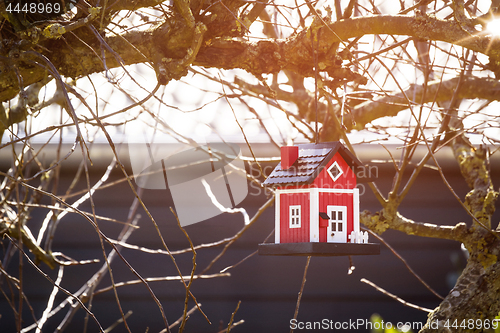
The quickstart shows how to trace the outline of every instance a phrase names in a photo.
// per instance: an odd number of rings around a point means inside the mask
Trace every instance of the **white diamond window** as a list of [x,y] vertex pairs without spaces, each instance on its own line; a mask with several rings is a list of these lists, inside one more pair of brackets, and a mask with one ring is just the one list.
[[330,166],[327,171],[330,176],[333,180],[335,182],[343,173],[342,169],[341,169],[336,161]]
[[301,228],[301,206],[299,205],[293,205],[289,206],[289,228]]

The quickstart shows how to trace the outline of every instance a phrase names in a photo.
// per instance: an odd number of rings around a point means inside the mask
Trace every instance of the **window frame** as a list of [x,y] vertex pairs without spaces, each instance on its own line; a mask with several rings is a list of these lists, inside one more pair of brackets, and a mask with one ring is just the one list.
[[[344,173],[344,172],[337,162],[338,161],[334,161],[331,166],[327,169],[327,171],[329,175],[332,179],[334,182],[338,180]],[[335,177],[332,173],[331,170],[336,167],[339,171],[339,172]]]
[[[301,228],[301,205],[290,205],[289,208],[289,228]],[[297,209],[296,214],[295,213],[295,209],[296,211]]]

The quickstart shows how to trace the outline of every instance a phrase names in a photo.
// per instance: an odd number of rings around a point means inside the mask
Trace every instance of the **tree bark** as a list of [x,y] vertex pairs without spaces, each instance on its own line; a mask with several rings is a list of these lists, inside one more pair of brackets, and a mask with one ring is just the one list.
[[491,229],[491,217],[495,210],[495,203],[498,197],[498,192],[494,191],[490,176],[487,152],[484,148],[473,149],[464,137],[460,136],[454,140],[452,148],[463,175],[471,190],[466,196],[464,204],[474,219],[468,228],[464,223],[460,223],[453,227],[447,226],[439,226],[426,223],[419,223],[406,219],[397,213],[391,214],[389,200],[385,209],[375,215],[366,211],[361,214],[361,222],[377,233],[381,233],[390,228],[412,235],[454,240],[463,243],[469,252],[467,264],[455,286],[436,309],[429,314],[427,323],[419,333],[483,332],[483,328],[492,327],[494,319],[500,311],[500,263],[498,259],[500,252],[500,231]]
[[[105,68],[103,59],[92,49],[100,49],[100,43],[93,34],[84,28],[75,31],[75,35],[65,34],[63,38],[55,40],[42,39],[37,43],[43,50],[58,50],[58,52],[44,52],[58,70],[60,75],[73,78],[120,66],[154,61],[157,56],[178,59],[183,58],[190,46],[193,30],[186,29],[184,20],[175,16],[164,23],[149,31],[134,31],[118,36],[111,36],[104,38],[110,49],[106,50]],[[362,17],[338,21],[317,29],[317,36],[319,40],[319,67],[334,77],[345,77],[350,80],[359,78],[347,68],[342,67],[337,57],[325,57],[333,44],[353,38],[371,34],[381,34],[404,35],[424,39],[448,42],[488,55],[492,63],[500,62],[500,42],[485,35],[468,35],[455,21],[445,21],[427,16],[382,16]],[[205,40],[192,65],[216,68],[231,69],[239,68],[255,74],[273,73],[286,69],[308,76],[314,75],[311,48],[311,29],[307,29],[284,40],[274,39],[252,42],[239,39],[231,39],[217,38]],[[13,55],[4,63],[0,80],[0,101],[5,101],[16,96],[19,91],[19,81],[11,66],[16,64],[25,87],[44,78],[47,69],[33,64],[33,60],[22,56],[22,49],[11,49],[6,52]]]
[[470,255],[466,266],[454,287],[436,309],[429,316],[426,324],[419,333],[483,332],[483,328],[492,327],[493,320],[498,314],[500,310],[500,302],[498,296],[500,292],[500,264],[497,260],[499,255],[500,243],[498,235],[494,236],[483,230],[477,230],[469,241],[476,244],[468,250]]

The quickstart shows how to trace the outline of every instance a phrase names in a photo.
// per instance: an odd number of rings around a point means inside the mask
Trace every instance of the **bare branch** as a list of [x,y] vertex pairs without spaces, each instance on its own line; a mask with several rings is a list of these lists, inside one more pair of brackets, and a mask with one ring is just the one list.
[[[409,105],[405,96],[414,96],[414,100],[420,103],[435,102],[442,102],[451,100],[454,93],[457,91],[457,97],[463,99],[473,99],[500,100],[500,82],[495,79],[471,77],[464,78],[459,90],[456,89],[459,77],[445,81],[437,80],[439,81],[430,82],[425,86],[413,86],[409,88],[403,93],[385,96],[359,104],[354,108],[351,114],[346,115],[346,127],[353,129],[363,129],[365,125],[378,118],[389,116],[393,116],[404,110],[408,109]],[[352,120],[355,120],[355,126],[352,126]]]
[[[229,273],[217,273],[215,274],[206,274],[198,275],[188,276],[182,276],[184,277],[177,276],[155,277],[144,278],[148,282],[174,281],[190,280],[205,279],[210,279],[220,277],[228,277],[232,275]],[[114,283],[116,288],[126,286],[140,284],[143,282],[140,280],[130,280],[130,281]],[[94,292],[94,296],[95,295],[110,291],[113,289],[113,286],[109,286],[98,290]]]
[[364,278],[363,277],[360,281],[369,285],[376,289],[378,291],[384,294],[405,305],[415,309],[430,313],[432,312],[432,310],[427,308],[422,307],[408,302],[393,294],[378,286],[374,283]]
[[[298,314],[301,300],[306,281],[307,273],[311,258],[311,256],[308,256],[306,262],[305,268],[304,269],[303,278],[301,284],[300,290],[299,290],[297,299],[296,306],[293,319],[295,319],[296,321]],[[294,331],[292,328],[290,332],[293,333]]]

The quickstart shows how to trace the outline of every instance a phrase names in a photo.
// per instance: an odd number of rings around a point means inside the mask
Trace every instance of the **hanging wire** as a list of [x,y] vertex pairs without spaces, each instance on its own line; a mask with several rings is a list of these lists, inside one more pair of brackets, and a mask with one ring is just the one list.
[[345,106],[347,90],[347,84],[348,83],[344,82],[343,89],[343,94],[341,110],[341,124],[340,128],[343,130],[345,126],[344,125],[344,116]]
[[317,44],[315,49],[314,44],[314,33],[315,32],[311,31],[311,43],[313,52],[313,56],[315,75],[315,144],[318,144],[319,140],[318,119],[318,60],[319,38],[319,34],[321,30],[318,30],[316,34],[317,40]]

